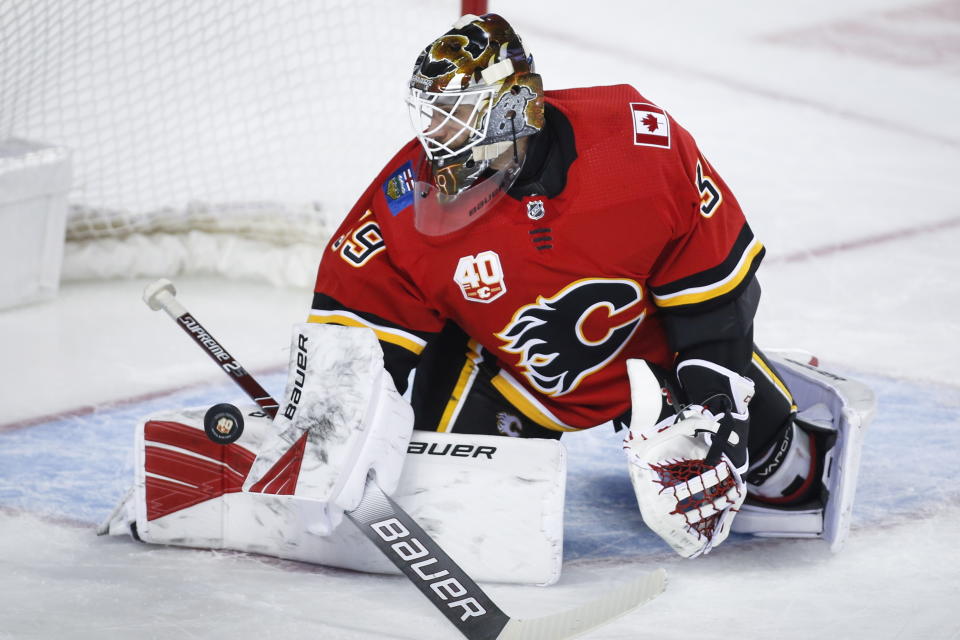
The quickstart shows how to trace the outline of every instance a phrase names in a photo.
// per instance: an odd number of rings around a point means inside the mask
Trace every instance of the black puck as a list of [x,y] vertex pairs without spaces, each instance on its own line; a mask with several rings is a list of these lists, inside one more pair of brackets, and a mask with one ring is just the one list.
[[207,436],[214,443],[226,445],[234,442],[241,436],[244,426],[243,415],[237,407],[228,403],[220,403],[209,408],[204,417],[204,429]]

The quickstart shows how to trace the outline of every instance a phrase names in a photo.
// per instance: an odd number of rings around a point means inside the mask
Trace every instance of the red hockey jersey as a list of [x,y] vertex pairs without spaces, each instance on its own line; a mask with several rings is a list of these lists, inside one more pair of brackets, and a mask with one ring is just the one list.
[[568,169],[566,186],[557,197],[500,198],[482,217],[462,229],[440,236],[425,236],[415,229],[412,186],[422,152],[416,140],[406,145],[388,164],[355,205],[329,243],[319,269],[312,321],[365,326],[375,330],[383,343],[414,357],[449,319],[497,358],[501,370],[493,380],[494,387],[529,418],[550,429],[565,430],[588,428],[624,414],[630,403],[625,360],[638,357],[670,369],[673,361],[661,320],[663,312],[689,313],[728,300],[749,282],[763,255],[762,245],[754,238],[732,193],[698,150],[693,138],[663,110],[626,85],[546,92],[546,102],[562,112],[573,128],[577,158]]

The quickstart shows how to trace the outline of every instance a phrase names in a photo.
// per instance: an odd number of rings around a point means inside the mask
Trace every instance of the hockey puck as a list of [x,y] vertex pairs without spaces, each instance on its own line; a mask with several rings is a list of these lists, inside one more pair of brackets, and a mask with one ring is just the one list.
[[214,443],[226,445],[234,442],[241,436],[244,426],[243,415],[237,407],[228,403],[222,403],[213,406],[207,411],[204,417],[204,429],[207,436]]

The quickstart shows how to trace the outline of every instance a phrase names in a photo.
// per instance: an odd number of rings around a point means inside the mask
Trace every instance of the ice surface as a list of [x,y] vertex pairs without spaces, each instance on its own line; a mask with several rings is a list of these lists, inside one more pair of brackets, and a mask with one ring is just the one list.
[[[608,430],[564,436],[570,454],[564,573],[558,585],[541,589],[490,584],[488,593],[509,613],[523,617],[547,614],[604,592],[604,585],[661,565],[669,569],[670,585],[660,599],[588,637],[610,639],[712,637],[773,638],[959,638],[960,626],[954,612],[960,587],[960,472],[955,461],[960,445],[960,277],[960,188],[955,176],[960,163],[960,8],[955,0],[929,3],[885,0],[714,3],[698,0],[675,4],[642,2],[490,4],[516,23],[550,88],[629,81],[688,128],[736,194],[769,254],[759,275],[765,291],[755,335],[761,347],[800,347],[817,353],[825,365],[872,385],[878,396],[877,416],[867,435],[851,536],[843,552],[832,556],[820,540],[756,540],[737,535],[708,557],[683,562],[641,526],[615,434]],[[139,302],[143,281],[68,284],[54,302],[0,312],[0,374],[4,411],[0,419],[0,638],[271,638],[452,638],[456,633],[406,581],[230,553],[151,547],[124,539],[94,538],[92,525],[107,514],[127,484],[135,420],[163,408],[243,399],[167,319]],[[311,292],[197,278],[177,282],[184,304],[275,394],[282,388],[289,326],[305,317]]]

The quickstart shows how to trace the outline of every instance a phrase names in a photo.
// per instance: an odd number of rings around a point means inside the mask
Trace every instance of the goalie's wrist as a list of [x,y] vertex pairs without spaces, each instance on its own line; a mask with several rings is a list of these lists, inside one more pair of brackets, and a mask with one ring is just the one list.
[[726,411],[724,407],[713,406],[710,402],[705,401],[704,403],[687,405],[681,412],[681,415],[687,417],[695,416],[708,418],[719,422],[722,417],[728,413],[735,420],[743,422],[749,420],[749,411],[746,410],[741,413],[734,411]]
[[675,374],[680,387],[688,402],[699,404],[708,407],[715,416],[728,411],[737,419],[745,420],[748,415],[748,405],[754,394],[755,388],[753,381],[737,372],[710,361],[701,359],[688,359],[677,364]]

